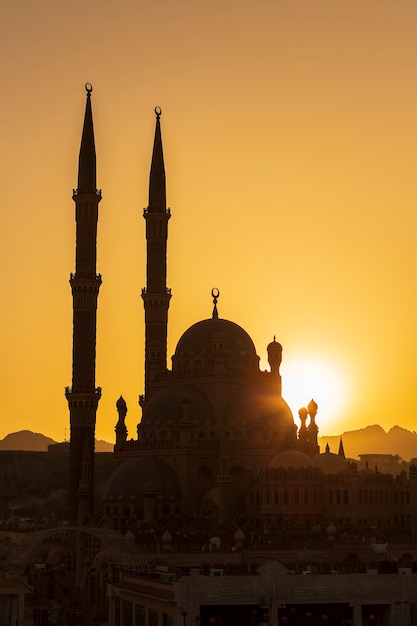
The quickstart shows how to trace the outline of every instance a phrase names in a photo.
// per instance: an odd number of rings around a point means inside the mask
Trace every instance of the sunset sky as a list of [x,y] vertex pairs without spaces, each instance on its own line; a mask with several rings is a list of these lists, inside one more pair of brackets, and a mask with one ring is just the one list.
[[62,441],[69,433],[69,412],[63,389],[71,384],[72,298],[68,279],[75,266],[74,189],[85,102],[84,82],[92,82],[98,182],[104,196],[99,208],[97,271],[103,276],[98,305],[97,365],[96,384],[104,389],[97,416],[96,437],[114,442],[115,402],[122,393],[127,403],[129,437],[135,437],[140,414],[136,398],[143,392],[144,320],[141,289],[145,284],[145,225],[141,211],[147,204],[149,168],[155,122],[154,107],[160,105],[169,204],[168,283],[173,292],[169,317],[169,357],[183,331],[194,322],[212,316],[211,288],[220,289],[219,315],[240,324],[251,336],[266,369],[266,347],[274,335],[283,346],[283,393],[294,413],[313,396],[319,406],[317,419],[321,435],[332,435],[377,422],[386,429],[396,424],[415,430],[417,397],[417,1],[409,0],[107,0],[6,0],[2,5],[0,32],[2,100],[0,157],[2,177],[0,244],[2,299],[0,322],[2,356],[0,437],[27,428]]

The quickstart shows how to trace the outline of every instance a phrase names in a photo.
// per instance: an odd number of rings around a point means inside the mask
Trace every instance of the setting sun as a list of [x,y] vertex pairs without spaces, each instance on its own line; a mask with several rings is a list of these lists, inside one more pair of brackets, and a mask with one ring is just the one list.
[[317,424],[322,432],[332,426],[344,408],[346,397],[346,390],[341,371],[337,366],[328,362],[323,358],[300,354],[283,362],[281,369],[283,384],[283,396],[292,409],[296,421],[299,409],[308,404],[311,399],[316,400],[318,407]]

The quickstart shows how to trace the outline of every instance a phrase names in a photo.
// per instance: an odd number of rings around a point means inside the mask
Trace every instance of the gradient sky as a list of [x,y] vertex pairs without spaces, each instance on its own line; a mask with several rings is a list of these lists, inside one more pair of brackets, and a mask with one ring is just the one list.
[[137,398],[143,391],[144,315],[140,292],[145,283],[145,226],[141,209],[146,206],[156,104],[161,106],[168,202],[173,216],[169,224],[168,286],[172,288],[168,355],[172,355],[179,337],[189,325],[212,314],[211,288],[220,288],[219,315],[237,322],[249,332],[266,369],[266,347],[275,334],[283,346],[283,392],[294,413],[313,396],[318,403],[320,434],[334,434],[375,423],[415,428],[417,356],[417,186],[417,3],[413,0],[77,0],[23,0],[2,2],[0,32],[2,102],[0,158],[2,175],[0,268],[3,298],[0,314],[2,356],[0,437],[17,430],[30,429],[60,440],[69,435],[69,414],[63,387],[71,384],[72,298],[68,278],[74,269],[75,229],[72,189],[76,186],[78,154],[85,103],[84,82],[92,82],[99,187],[103,190],[99,219],[97,269],[104,278],[99,297],[96,383],[104,389],[97,416],[96,436],[113,442],[117,399],[122,393],[127,401],[129,437],[134,437],[140,416]]

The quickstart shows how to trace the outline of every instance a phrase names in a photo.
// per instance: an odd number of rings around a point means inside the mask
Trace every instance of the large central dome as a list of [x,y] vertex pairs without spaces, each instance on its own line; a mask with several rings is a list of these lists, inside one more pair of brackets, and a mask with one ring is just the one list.
[[249,361],[258,364],[259,359],[256,354],[256,350],[253,341],[247,332],[236,323],[220,318],[214,317],[196,323],[186,330],[178,342],[173,359],[173,368],[178,360],[182,361],[186,357],[193,355],[197,357],[198,355],[209,356],[216,353],[226,355],[239,361]]

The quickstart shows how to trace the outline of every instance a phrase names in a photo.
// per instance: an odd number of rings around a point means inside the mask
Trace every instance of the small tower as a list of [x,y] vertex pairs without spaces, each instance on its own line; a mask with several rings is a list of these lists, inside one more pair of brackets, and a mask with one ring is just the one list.
[[121,396],[116,403],[116,407],[118,412],[119,418],[115,428],[116,438],[115,449],[119,449],[122,448],[127,439],[127,428],[125,424],[125,420],[127,413],[127,406],[123,396]]
[[[83,130],[79,155],[78,188],[73,191],[73,199],[75,203],[76,235],[76,262],[75,273],[69,276],[73,299],[73,341],[72,364],[72,386],[66,388],[66,397],[69,405],[70,419],[69,514],[74,523],[78,518],[78,496],[82,480],[83,516],[91,519],[93,514],[94,457],[96,412],[102,389],[95,387],[96,337],[96,320],[98,295],[102,277],[96,273],[96,248],[98,213],[98,205],[101,199],[101,191],[96,189],[96,158],[91,103],[92,86],[87,82],[86,87],[87,96]],[[90,470],[83,476],[83,466]]]
[[298,437],[300,441],[304,442],[308,442],[308,429],[306,425],[306,421],[308,416],[308,410],[304,407],[303,407],[299,409],[299,416],[301,424],[299,429],[298,432]]
[[318,437],[318,427],[315,421],[316,416],[318,408],[317,403],[312,399],[307,406],[308,411],[310,418],[310,422],[308,428],[308,438],[310,446],[311,453],[319,454]]
[[274,380],[274,384],[280,396],[282,393],[282,385],[280,371],[280,367],[282,360],[282,348],[281,344],[276,341],[275,335],[272,342],[267,346],[268,362],[270,366],[270,373]]
[[167,338],[168,310],[172,292],[166,287],[168,222],[170,218],[170,210],[166,206],[166,185],[160,123],[161,108],[155,107],[156,125],[150,173],[149,188],[149,206],[143,210],[146,223],[147,257],[147,281],[146,288],[142,289],[142,295],[145,313],[145,385],[144,396],[139,397],[141,406],[150,399],[153,394],[152,382],[156,372],[164,372],[167,367]]

